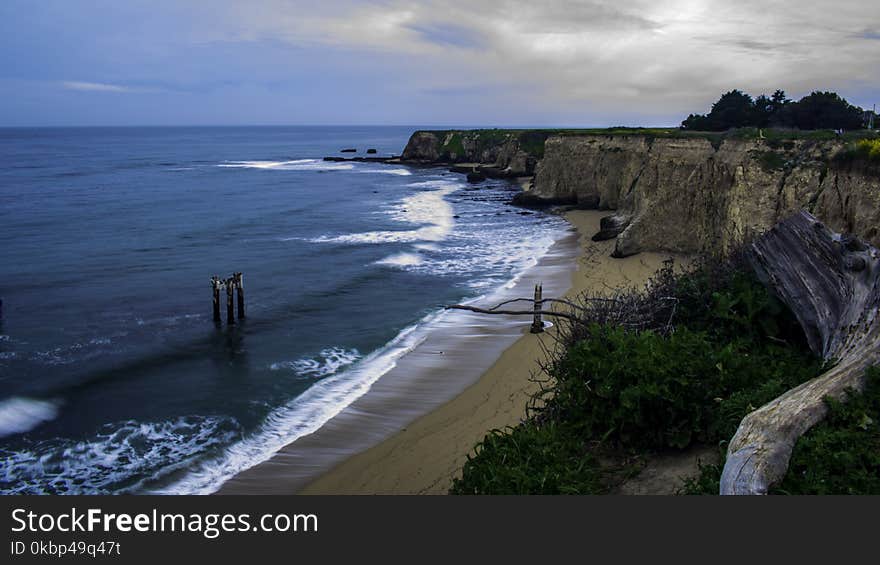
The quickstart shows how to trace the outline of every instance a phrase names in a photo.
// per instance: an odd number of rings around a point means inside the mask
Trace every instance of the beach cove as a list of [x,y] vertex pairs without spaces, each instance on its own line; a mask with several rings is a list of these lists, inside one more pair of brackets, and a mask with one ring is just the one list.
[[[445,494],[475,445],[491,430],[516,425],[525,415],[526,404],[539,385],[532,378],[539,373],[544,347],[553,347],[552,328],[543,334],[528,334],[530,319],[454,312],[467,317],[465,332],[484,339],[463,339],[460,329],[435,330],[421,351],[436,350],[435,341],[459,346],[433,357],[427,371],[424,360],[429,354],[416,350],[402,357],[398,366],[378,380],[370,391],[315,433],[285,447],[271,459],[241,473],[223,485],[219,494]],[[546,297],[572,297],[584,292],[602,292],[625,286],[642,286],[670,254],[649,252],[622,259],[611,259],[614,241],[594,242],[589,237],[598,231],[603,212],[591,210],[571,210],[564,214],[573,231],[554,245],[545,257],[502,293],[488,296],[479,305],[490,306],[514,296],[529,296],[533,284],[543,280]],[[420,386],[412,391],[416,397],[389,399],[388,393],[394,382],[415,368],[428,375],[423,384],[434,382],[436,390],[448,389],[450,379],[459,379],[465,388],[458,395],[439,401],[430,397],[431,388]],[[419,403],[434,408],[422,416],[412,406]],[[471,384],[464,379],[471,374]]]

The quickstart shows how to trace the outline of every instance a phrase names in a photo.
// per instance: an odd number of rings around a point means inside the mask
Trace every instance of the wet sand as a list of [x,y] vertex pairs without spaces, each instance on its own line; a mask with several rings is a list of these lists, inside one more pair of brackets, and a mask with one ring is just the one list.
[[[320,494],[445,494],[475,445],[491,430],[516,425],[524,417],[527,401],[537,386],[531,378],[539,369],[538,362],[543,356],[541,344],[553,347],[553,338],[546,334],[530,335],[525,322],[522,337],[506,350],[478,381],[452,400],[417,420],[390,438],[364,452],[357,454],[307,486],[301,493]],[[599,220],[606,212],[576,210],[566,213],[566,218],[580,234],[576,264],[570,280],[569,297],[583,292],[631,286],[642,286],[669,254],[645,253],[623,259],[609,258],[615,241],[594,242],[589,238],[599,230]],[[558,296],[546,292],[545,297]]]
[[[237,475],[222,487],[219,494],[445,494],[474,446],[492,429],[515,425],[525,416],[526,402],[537,387],[532,378],[538,372],[544,346],[553,347],[552,328],[543,334],[529,335],[530,317],[483,315],[460,311],[448,311],[425,340],[405,356],[364,395],[316,432],[285,447],[271,459]],[[589,237],[599,229],[599,219],[607,213],[595,211],[571,211],[565,217],[577,231],[559,240],[545,257],[514,284],[475,304],[484,307],[512,297],[528,297],[535,282],[543,281],[545,297],[572,296],[586,290],[599,291],[626,286],[641,286],[660,265],[667,254],[645,253],[623,259],[610,259],[614,241],[594,242]]]

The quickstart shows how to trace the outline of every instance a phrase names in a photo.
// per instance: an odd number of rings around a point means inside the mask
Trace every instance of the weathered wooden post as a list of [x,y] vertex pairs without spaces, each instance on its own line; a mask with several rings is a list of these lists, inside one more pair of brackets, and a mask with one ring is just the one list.
[[228,325],[234,325],[235,323],[234,317],[233,296],[234,278],[231,277],[226,279],[225,283],[227,296],[227,321]]
[[530,333],[536,334],[544,331],[541,312],[542,306],[542,284],[535,285],[534,298],[534,313],[533,322],[530,329]]
[[221,282],[218,276],[214,275],[211,280],[212,285],[213,301],[213,320],[218,323],[221,321],[220,304],[220,292]]
[[240,272],[234,274],[235,281],[237,292],[237,298],[238,318],[241,319],[245,318],[244,294],[243,289],[243,274]]

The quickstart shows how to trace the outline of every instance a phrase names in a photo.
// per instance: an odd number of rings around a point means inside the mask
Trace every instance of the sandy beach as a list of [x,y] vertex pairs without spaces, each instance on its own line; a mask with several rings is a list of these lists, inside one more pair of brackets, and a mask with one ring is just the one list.
[[[306,494],[445,494],[475,445],[491,430],[515,425],[524,417],[526,404],[537,385],[532,380],[542,356],[542,343],[552,347],[553,340],[549,333],[534,335],[527,333],[528,324],[522,324],[522,336],[506,349],[479,379],[456,397],[416,420],[375,446],[349,457],[298,492]],[[568,212],[565,217],[579,231],[578,254],[566,296],[570,297],[585,291],[599,291],[626,286],[641,286],[669,254],[645,253],[623,259],[609,258],[615,241],[593,242],[590,238],[599,228],[599,220],[606,212],[577,210]],[[447,365],[447,371],[456,369]]]

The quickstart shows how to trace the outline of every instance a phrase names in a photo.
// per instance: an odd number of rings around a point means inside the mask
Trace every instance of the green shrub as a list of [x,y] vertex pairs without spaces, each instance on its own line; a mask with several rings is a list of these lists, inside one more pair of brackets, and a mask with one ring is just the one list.
[[856,163],[868,164],[872,170],[877,171],[880,164],[880,139],[874,138],[859,139],[850,143],[834,155],[832,159],[833,163],[846,166]]
[[721,463],[714,463],[708,464],[698,463],[699,474],[693,477],[687,478],[683,481],[682,486],[678,489],[677,494],[684,495],[718,495],[720,490],[720,479],[723,469],[725,454],[722,449]]
[[803,350],[807,347],[798,322],[788,309],[765,288],[750,271],[745,257],[735,257],[723,262],[708,260],[690,273],[675,280],[673,293],[677,303],[675,318],[677,324],[695,330],[707,331],[716,339],[725,340],[746,339],[750,341],[764,342],[768,339]]
[[441,139],[444,139],[444,143],[441,148],[441,157],[448,160],[454,155],[456,159],[461,159],[464,157],[465,153],[462,141],[462,134],[459,132],[453,132],[449,137],[447,142],[445,138],[441,137]]
[[787,163],[785,156],[772,150],[766,151],[755,151],[753,152],[756,159],[764,172],[771,173],[775,171],[779,171],[784,169]]
[[619,327],[594,327],[591,338],[575,345],[555,368],[556,387],[547,407],[559,419],[579,428],[583,435],[612,441],[628,446],[650,449],[685,448],[694,442],[711,443],[731,437],[744,414],[816,374],[820,365],[804,353],[774,344],[756,347],[753,342],[742,339],[725,343],[715,340],[706,332],[681,328],[666,338],[653,332],[628,332]]
[[742,255],[722,260],[708,260],[687,275],[674,274],[670,263],[658,272],[645,294],[624,294],[611,301],[584,302],[594,308],[582,310],[583,324],[575,324],[563,338],[564,347],[552,355],[547,364],[550,385],[534,398],[532,418],[514,428],[492,432],[479,444],[452,488],[453,493],[595,493],[611,491],[633,471],[627,461],[654,452],[681,449],[694,444],[716,444],[731,438],[743,416],[800,383],[819,374],[822,364],[810,354],[793,317],[749,272]]
[[[848,391],[845,402],[826,399],[829,411],[827,417],[799,439],[793,451],[788,470],[781,484],[770,489],[770,494],[808,495],[829,494],[880,494],[880,368],[871,368],[866,373],[866,386],[862,395]],[[700,476],[684,481],[681,494],[718,494],[724,457],[720,464],[700,465]]]
[[863,139],[855,142],[855,150],[856,154],[866,160],[871,161],[880,162],[880,139]]
[[456,479],[450,492],[454,494],[589,494],[602,492],[603,488],[601,467],[583,440],[569,430],[561,430],[561,425],[554,422],[543,424],[530,421],[504,431],[496,430],[486,436],[476,449],[476,454],[468,457],[460,479]]
[[880,494],[880,369],[872,368],[866,372],[866,386],[863,395],[848,391],[845,402],[826,399],[829,411],[825,420],[813,428],[799,440],[793,452],[788,472],[780,485],[771,492],[779,494]]

